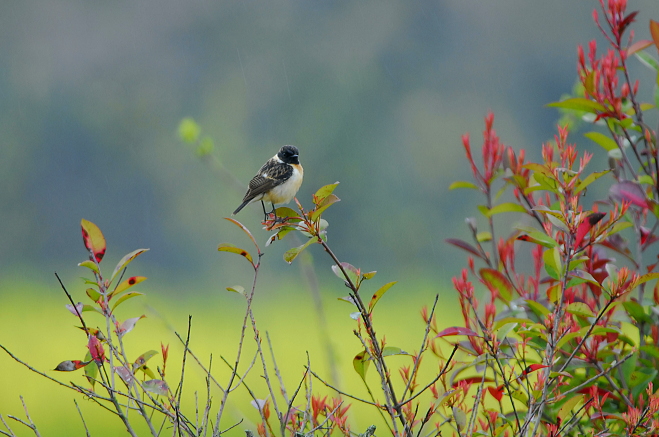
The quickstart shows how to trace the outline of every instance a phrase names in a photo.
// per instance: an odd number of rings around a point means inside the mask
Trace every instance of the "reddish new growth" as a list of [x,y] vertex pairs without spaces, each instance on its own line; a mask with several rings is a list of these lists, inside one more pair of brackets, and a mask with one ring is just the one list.
[[[582,46],[578,46],[578,74],[585,91],[585,97],[601,105],[596,110],[596,121],[602,118],[611,118],[622,120],[628,117],[623,108],[623,102],[634,98],[638,91],[639,82],[635,81],[633,86],[627,77],[626,60],[628,55],[626,47],[630,47],[634,35],[631,31],[627,42],[623,42],[623,35],[629,25],[636,19],[637,11],[626,15],[627,0],[609,0],[605,7],[604,0],[600,0],[600,5],[604,15],[606,25],[606,29],[601,25],[597,9],[593,13],[593,18],[612,48],[607,50],[606,54],[597,58],[597,45],[594,40],[589,43],[588,63]],[[623,85],[619,87],[619,75],[620,70],[626,75]]]
[[494,113],[489,113],[485,119],[486,127],[483,133],[484,140],[482,148],[483,172],[480,171],[472,155],[470,143],[469,134],[463,134],[462,139],[463,145],[465,149],[467,158],[471,166],[472,172],[479,188],[484,192],[488,191],[497,174],[497,172],[500,168],[503,161],[505,146],[499,142],[499,138],[493,128],[494,117]]

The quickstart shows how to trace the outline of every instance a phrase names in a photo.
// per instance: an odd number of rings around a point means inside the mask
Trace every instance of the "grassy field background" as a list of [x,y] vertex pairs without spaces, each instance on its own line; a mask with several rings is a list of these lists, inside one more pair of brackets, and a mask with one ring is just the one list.
[[[360,396],[367,396],[363,383],[352,367],[352,360],[361,348],[352,332],[357,323],[348,316],[353,307],[336,299],[347,294],[339,280],[333,277],[321,291],[326,327],[322,329],[319,315],[305,286],[291,283],[269,291],[263,283],[257,287],[254,308],[259,330],[265,339],[266,330],[272,341],[277,361],[289,394],[294,391],[303,374],[308,352],[313,370],[332,381],[332,361],[336,367],[339,388]],[[147,315],[125,339],[128,355],[133,358],[150,349],[160,350],[160,343],[170,344],[170,359],[167,366],[168,382],[175,386],[180,374],[182,346],[175,336],[174,331],[185,335],[188,315],[193,315],[191,349],[205,364],[213,354],[213,373],[221,383],[226,383],[229,373],[219,356],[234,362],[245,304],[241,296],[223,290],[224,283],[212,290],[154,290],[141,283],[139,290],[147,295],[125,303],[118,311],[120,320],[142,314]],[[86,384],[82,371],[63,373],[51,371],[59,362],[69,359],[82,359],[85,353],[85,338],[74,326],[79,323],[64,307],[66,299],[53,277],[52,284],[31,284],[25,281],[3,284],[0,342],[24,361],[60,380]],[[0,414],[24,417],[19,395],[23,396],[33,419],[44,436],[84,435],[83,426],[74,404],[76,399],[92,435],[123,435],[121,421],[82,396],[34,374],[2,352],[0,356]],[[430,305],[438,291],[428,284],[398,284],[388,292],[378,305],[374,323],[379,334],[386,336],[387,343],[412,352],[420,347],[424,326],[418,311],[425,305]],[[221,425],[224,429],[243,419],[242,423],[226,435],[244,435],[244,429],[255,429],[258,415],[246,390],[242,388],[232,394]],[[204,372],[189,358],[187,366],[183,398],[189,414],[193,417],[195,391],[199,391],[200,403],[205,399]],[[438,308],[440,326],[459,323],[459,313],[454,296],[448,291],[442,292]],[[375,411],[352,402],[352,429],[362,432],[370,424],[384,427]],[[252,370],[247,382],[260,399],[268,395],[258,363]],[[247,366],[255,350],[251,327],[247,332],[243,368]],[[69,286],[76,299],[83,300],[81,280],[72,279]],[[18,435],[30,435],[31,431],[10,419],[9,424]],[[411,361],[408,357],[394,356],[387,359],[396,368]],[[99,315],[86,313],[86,322],[93,326],[105,323]],[[375,278],[363,291],[368,296],[382,284]],[[435,359],[426,359],[425,374],[429,376],[437,366]],[[318,381],[314,381],[314,393],[333,394]],[[214,412],[219,405],[220,392],[216,388],[212,392]],[[374,369],[370,369],[369,381],[373,389],[377,389]],[[162,365],[161,354],[151,359],[151,366]],[[133,423],[141,425],[139,417],[133,417]],[[141,434],[147,430],[138,426]]]

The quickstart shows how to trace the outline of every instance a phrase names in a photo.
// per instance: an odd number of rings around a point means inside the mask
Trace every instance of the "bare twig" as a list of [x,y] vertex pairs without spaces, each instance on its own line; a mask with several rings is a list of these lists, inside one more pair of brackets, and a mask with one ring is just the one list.
[[284,436],[285,434],[286,424],[288,420],[290,412],[293,407],[293,403],[303,384],[309,372],[307,367],[304,373],[290,401],[288,401],[287,410],[281,422],[281,435]]
[[5,420],[1,414],[0,416],[0,420],[8,431],[10,432],[8,433],[0,430],[0,432],[4,435],[11,437],[16,437],[16,436],[11,428]]
[[191,323],[192,317],[191,314],[188,319],[187,335],[183,354],[182,361],[181,375],[180,377],[178,386],[176,390],[177,398],[177,403],[174,408],[176,417],[175,418],[175,428],[178,428],[181,420],[180,415],[180,409],[184,380],[186,363],[187,353],[189,349],[189,345],[191,329]]
[[91,437],[83,415],[78,404],[76,400],[74,398],[74,403],[79,414],[85,430],[86,437]]
[[355,396],[341,390],[327,382],[323,379],[311,369],[307,367],[307,370],[317,379],[327,387],[333,390],[342,395],[363,403],[369,405],[373,406],[381,410],[385,408],[385,407],[374,402],[369,401],[365,399],[359,398]]
[[429,334],[437,303],[439,298],[439,294],[436,294],[431,310],[428,316],[428,320],[426,324],[424,335],[420,349],[416,359],[407,384],[401,396],[401,400],[405,399],[408,392],[420,365],[421,357],[424,352],[427,348],[427,344]]

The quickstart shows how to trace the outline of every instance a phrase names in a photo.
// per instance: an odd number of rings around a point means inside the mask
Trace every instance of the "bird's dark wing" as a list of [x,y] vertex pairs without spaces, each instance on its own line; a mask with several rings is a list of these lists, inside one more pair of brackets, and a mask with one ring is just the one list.
[[287,164],[269,161],[259,170],[258,174],[251,179],[248,190],[244,197],[243,201],[250,200],[262,194],[266,193],[275,187],[283,183],[291,177],[293,173],[293,167]]

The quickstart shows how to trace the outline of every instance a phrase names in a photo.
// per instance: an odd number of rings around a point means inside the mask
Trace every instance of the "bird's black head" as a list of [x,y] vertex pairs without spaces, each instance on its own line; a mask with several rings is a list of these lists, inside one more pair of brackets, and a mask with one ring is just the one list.
[[279,159],[281,159],[284,163],[293,164],[300,164],[298,159],[299,153],[298,149],[294,146],[288,145],[284,145],[280,150],[277,155]]

